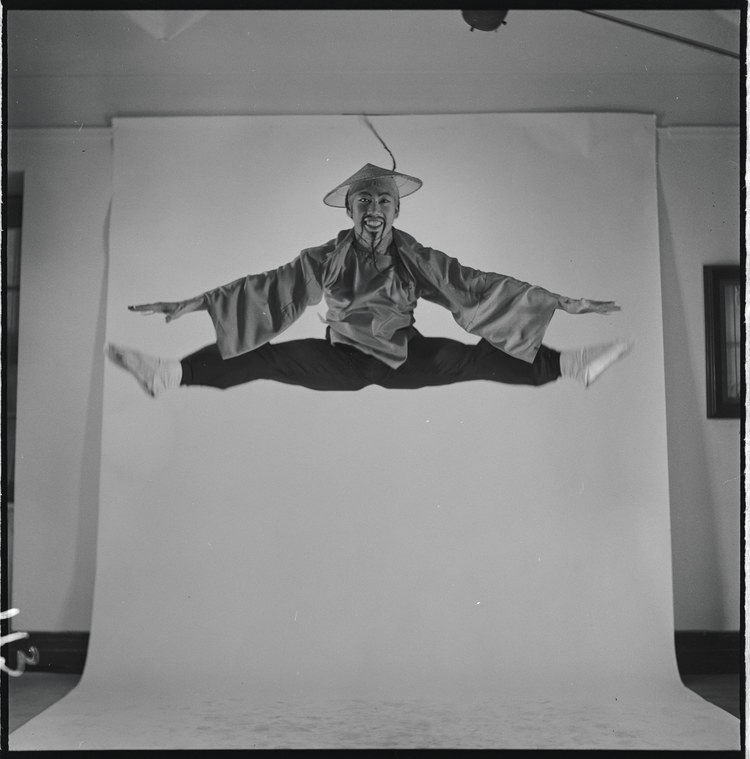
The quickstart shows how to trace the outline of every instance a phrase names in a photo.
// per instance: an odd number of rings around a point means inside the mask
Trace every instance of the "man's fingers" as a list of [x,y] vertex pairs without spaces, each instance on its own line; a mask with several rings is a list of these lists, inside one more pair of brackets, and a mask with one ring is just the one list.
[[582,312],[591,311],[601,313],[608,313],[621,310],[620,306],[615,301],[595,301],[584,299],[580,301]]
[[128,306],[129,310],[141,313],[148,315],[164,313],[168,314],[174,312],[176,304],[158,302],[160,303],[155,303],[135,305]]
[[160,311],[159,307],[158,309],[159,304],[142,304],[140,305],[132,305],[128,306],[128,310],[144,313],[151,314],[156,313]]
[[610,313],[620,311],[621,307],[614,301],[600,301],[583,298],[577,299],[565,297],[560,297],[559,300],[562,308],[569,313],[574,314],[597,313]]

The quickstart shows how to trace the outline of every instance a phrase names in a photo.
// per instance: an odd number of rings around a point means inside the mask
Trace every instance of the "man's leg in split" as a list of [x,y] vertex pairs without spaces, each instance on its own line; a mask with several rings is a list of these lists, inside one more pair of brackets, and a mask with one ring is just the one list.
[[144,391],[153,397],[157,397],[167,390],[182,386],[206,386],[224,389],[260,379],[265,379],[302,386],[316,390],[358,390],[371,382],[360,370],[358,352],[340,349],[321,339],[307,339],[265,345],[236,357],[223,360],[215,344],[209,345],[180,360],[155,357],[130,349],[111,345],[107,346],[107,355],[116,364],[132,374]]
[[559,352],[544,345],[540,348],[532,364],[508,355],[483,340],[473,346],[445,338],[428,338],[418,334],[410,340],[408,361],[376,383],[385,387],[405,389],[441,385],[474,380],[486,380],[509,384],[540,386],[556,380],[561,377],[575,380],[587,387],[608,368],[632,349],[633,341],[620,341],[578,350]]
[[348,391],[361,389],[369,383],[359,370],[356,358],[351,353],[333,346],[325,339],[310,338],[276,343],[267,343],[251,351],[229,359],[222,359],[216,345],[209,345],[182,359],[182,384],[214,387],[224,389],[260,379],[271,380],[322,391],[341,390]]
[[474,345],[439,337],[427,337],[417,334],[410,340],[408,358],[402,366],[390,372],[378,383],[385,387],[403,389],[442,385],[475,380],[495,381],[500,383],[539,386],[560,378],[560,353],[542,345],[533,363],[524,362],[498,350],[484,340]]

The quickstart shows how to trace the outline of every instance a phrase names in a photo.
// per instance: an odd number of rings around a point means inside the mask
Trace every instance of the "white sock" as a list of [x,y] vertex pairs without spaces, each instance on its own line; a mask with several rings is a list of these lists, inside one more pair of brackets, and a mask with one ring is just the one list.
[[150,396],[155,398],[168,390],[173,389],[179,386],[182,378],[182,370],[180,361],[155,357],[130,349],[111,344],[106,347],[106,355],[118,366],[132,374],[143,390]]
[[635,341],[631,340],[619,340],[609,343],[561,352],[560,359],[561,376],[579,381],[586,387],[590,385],[617,361],[626,356],[633,349]]

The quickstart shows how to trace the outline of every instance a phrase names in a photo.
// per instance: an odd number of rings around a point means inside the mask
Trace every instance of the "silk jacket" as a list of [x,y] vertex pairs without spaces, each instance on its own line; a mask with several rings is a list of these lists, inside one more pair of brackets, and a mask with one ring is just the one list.
[[467,332],[482,337],[498,349],[529,363],[534,359],[557,304],[557,298],[547,290],[504,275],[472,269],[440,251],[420,245],[412,236],[393,228],[393,240],[386,254],[374,254],[355,246],[353,229],[341,231],[336,238],[321,246],[305,249],[292,261],[276,269],[244,277],[204,293],[203,300],[215,327],[221,357],[229,358],[251,350],[275,338],[299,318],[305,309],[325,299],[328,308],[325,320],[330,329],[330,342],[349,344],[395,368],[407,360],[409,328],[414,324],[414,310],[420,297],[449,309],[455,321]]

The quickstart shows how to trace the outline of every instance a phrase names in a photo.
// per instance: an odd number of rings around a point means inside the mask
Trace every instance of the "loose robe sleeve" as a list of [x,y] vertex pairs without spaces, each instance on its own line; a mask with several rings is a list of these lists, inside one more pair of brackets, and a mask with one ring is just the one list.
[[557,296],[542,288],[501,274],[479,271],[463,265],[457,260],[437,250],[418,245],[412,246],[407,258],[420,286],[420,296],[449,310],[457,323],[468,332],[486,339],[490,344],[506,353],[529,363],[533,362],[549,323],[558,305]]
[[217,338],[217,344],[222,358],[230,358],[261,346],[282,332],[298,319],[307,306],[320,303],[323,292],[322,281],[326,252],[333,245],[329,245],[302,251],[298,257],[281,267],[258,274],[246,276],[204,293],[204,304],[213,322]]

